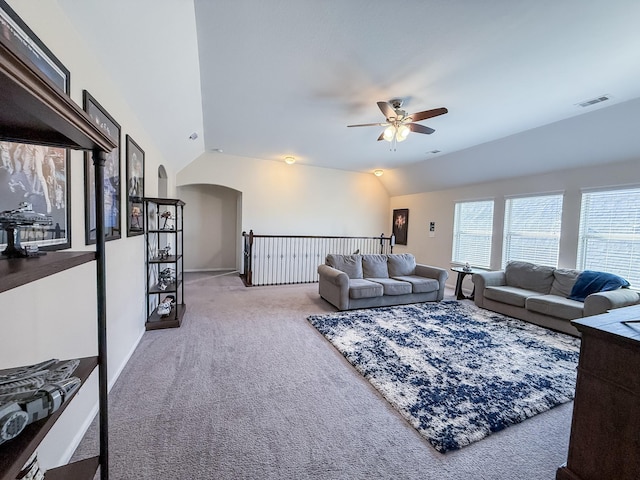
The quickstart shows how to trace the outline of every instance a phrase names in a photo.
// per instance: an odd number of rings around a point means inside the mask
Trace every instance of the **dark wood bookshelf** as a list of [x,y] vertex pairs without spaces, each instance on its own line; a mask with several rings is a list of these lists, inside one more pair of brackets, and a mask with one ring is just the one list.
[[98,456],[92,457],[76,462],[49,470],[45,474],[45,480],[89,480],[93,479],[99,465],[99,458]]
[[[63,403],[59,409],[50,416],[29,425],[15,438],[6,442],[0,446],[0,480],[15,480],[18,474],[24,466],[45,436],[56,422],[79,390],[79,388],[72,396]],[[80,363],[73,376],[80,378],[83,384],[96,367],[98,363],[97,357],[86,357],[80,359]]]
[[15,288],[22,286],[37,280],[80,265],[94,261],[96,258],[95,252],[91,251],[81,252],[66,252],[48,252],[44,255],[36,257],[24,258],[8,258],[4,257],[0,258],[0,293]]

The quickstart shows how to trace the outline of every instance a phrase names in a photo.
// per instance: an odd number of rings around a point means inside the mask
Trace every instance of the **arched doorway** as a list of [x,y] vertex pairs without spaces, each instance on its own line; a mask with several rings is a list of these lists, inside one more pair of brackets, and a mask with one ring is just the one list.
[[158,166],[158,198],[167,198],[168,192],[168,178],[167,173],[163,165]]

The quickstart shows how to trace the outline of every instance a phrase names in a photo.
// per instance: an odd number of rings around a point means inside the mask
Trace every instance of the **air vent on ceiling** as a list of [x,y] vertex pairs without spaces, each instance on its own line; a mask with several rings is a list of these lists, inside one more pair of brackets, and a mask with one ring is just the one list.
[[442,152],[439,150],[433,150],[427,153],[431,154],[436,154]]
[[588,107],[601,102],[609,100],[612,97],[609,95],[603,95],[598,97],[578,103],[579,106],[584,107]]

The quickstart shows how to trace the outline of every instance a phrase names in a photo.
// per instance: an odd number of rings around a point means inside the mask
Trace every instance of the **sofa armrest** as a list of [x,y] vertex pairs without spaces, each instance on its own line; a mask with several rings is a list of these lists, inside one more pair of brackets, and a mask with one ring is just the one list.
[[349,308],[349,278],[346,273],[324,264],[318,266],[317,271],[319,275],[319,292],[320,296],[341,310],[345,310]]
[[589,295],[585,298],[583,314],[585,317],[604,313],[610,310],[617,308],[633,305],[640,302],[640,295],[634,290],[626,288],[621,288],[616,290],[594,293]]
[[420,264],[416,264],[415,275],[427,278],[432,278],[438,280],[439,286],[437,301],[444,299],[445,284],[448,277],[448,271],[444,269],[438,267]]
[[472,277],[472,281],[474,285],[474,301],[477,306],[484,307],[484,291],[487,286],[501,286],[506,285],[506,276],[504,271],[486,271],[488,272],[475,273]]

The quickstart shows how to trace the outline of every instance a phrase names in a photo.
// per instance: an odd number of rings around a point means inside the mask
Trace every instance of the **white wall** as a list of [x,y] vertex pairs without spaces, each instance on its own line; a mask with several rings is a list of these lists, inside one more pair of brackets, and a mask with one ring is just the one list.
[[[0,294],[0,336],[4,344],[0,351],[0,369],[37,362],[50,358],[72,358],[97,355],[96,336],[95,264],[88,264],[38,281],[23,287]],[[121,124],[121,179],[125,173],[125,134],[130,134],[146,153],[146,194],[153,195],[157,192],[157,164],[166,162],[133,112],[123,100],[96,58],[88,51],[55,1],[26,1],[9,0],[10,5],[71,72],[71,97],[78,105],[82,106],[82,90],[86,89]],[[144,236],[126,238],[124,203],[121,197],[123,238],[107,243],[106,251],[108,355],[109,382],[113,383],[144,332],[145,312]],[[97,391],[94,379],[80,391],[80,397],[58,423],[39,449],[40,462],[47,468],[67,462],[97,406]],[[72,250],[94,250],[93,246],[84,246],[84,155],[80,152],[72,152],[70,177],[72,206],[71,210]],[[173,189],[174,172],[168,172]]]
[[389,196],[375,175],[307,166],[300,164],[288,165],[283,162],[264,160],[213,153],[205,153],[177,174],[177,185],[182,186],[205,183],[224,186],[237,190],[242,193],[242,230],[247,232],[252,229],[255,234],[364,236],[378,236],[382,233],[390,234],[392,217],[388,214]]
[[[396,246],[394,253],[410,252],[415,254],[418,261],[448,269],[451,264],[453,233],[454,205],[456,201],[494,199],[494,226],[491,262],[492,269],[499,269],[501,265],[502,245],[502,232],[505,196],[523,195],[553,192],[564,193],[563,204],[562,229],[559,256],[559,266],[565,268],[575,268],[578,237],[581,195],[582,189],[629,185],[640,185],[640,161],[634,161],[598,166],[593,166],[557,172],[550,174],[527,176],[427,193],[391,197],[391,209],[402,208],[409,208],[409,226],[407,246]],[[431,221],[436,222],[435,237],[428,236],[428,226]],[[455,285],[456,275],[450,271],[448,285]],[[473,287],[465,278],[465,288],[469,290]]]
[[189,185],[178,188],[177,196],[185,202],[184,215],[184,271],[198,271],[236,269],[236,263],[238,256],[238,242],[239,234],[237,221],[240,192],[229,188],[206,184],[204,185]]

